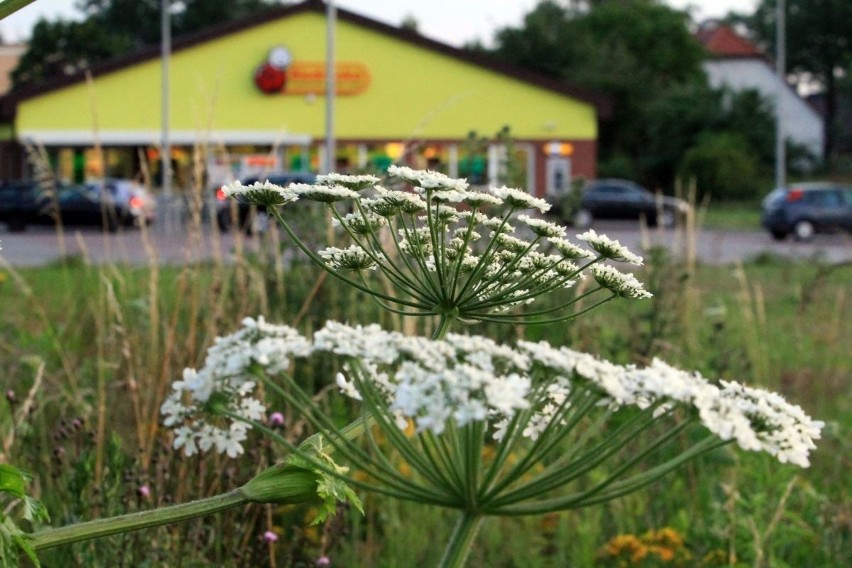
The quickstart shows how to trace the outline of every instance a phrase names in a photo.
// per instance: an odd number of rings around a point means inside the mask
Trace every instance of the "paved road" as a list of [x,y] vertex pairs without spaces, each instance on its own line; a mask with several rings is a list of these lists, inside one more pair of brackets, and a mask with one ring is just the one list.
[[[234,246],[241,245],[250,250],[258,247],[258,239],[235,238],[232,234],[220,234],[205,226],[197,236],[188,235],[178,228],[171,232],[155,225],[147,230],[147,238],[137,229],[123,231],[115,234],[105,234],[94,228],[68,229],[65,236],[65,252],[70,255],[78,255],[92,263],[113,262],[117,263],[146,264],[153,259],[164,264],[179,264],[218,257],[226,261],[231,258]],[[807,244],[791,240],[775,242],[763,231],[736,231],[702,230],[695,236],[695,250],[699,261],[709,264],[727,264],[742,260],[748,260],[764,253],[799,259],[819,258],[829,263],[852,263],[852,235],[819,235]],[[0,257],[13,266],[38,266],[55,261],[62,256],[60,242],[55,231],[46,227],[31,227],[24,233],[9,233],[3,226],[0,230]],[[595,230],[621,242],[634,251],[641,252],[644,243],[666,246],[680,255],[687,249],[688,243],[683,232],[652,229],[643,234],[636,223],[609,222],[596,225]]]

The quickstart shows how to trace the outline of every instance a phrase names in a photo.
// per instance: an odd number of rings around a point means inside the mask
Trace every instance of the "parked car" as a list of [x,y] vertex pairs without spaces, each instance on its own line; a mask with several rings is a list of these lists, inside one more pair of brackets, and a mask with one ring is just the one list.
[[[216,220],[221,231],[226,232],[232,227],[235,215],[239,228],[250,234],[265,231],[267,220],[265,211],[259,211],[254,207],[242,202],[236,202],[226,197],[221,187],[216,189]],[[279,172],[261,176],[252,176],[239,181],[244,185],[250,185],[259,181],[266,181],[284,187],[292,183],[302,183],[313,184],[317,178],[315,174],[304,172]],[[236,207],[236,212],[231,208]]]
[[28,225],[54,225],[58,217],[63,224],[69,226],[82,225],[100,226],[112,232],[123,226],[132,226],[140,221],[132,207],[98,196],[85,186],[61,185],[56,188],[55,200],[44,188],[34,181],[17,181],[3,184],[0,188],[0,222],[5,222],[10,231],[24,231]]
[[645,219],[649,225],[654,226],[659,223],[666,227],[673,227],[679,218],[688,211],[688,204],[681,199],[655,194],[632,181],[620,179],[600,179],[590,181],[583,186],[579,200],[570,196],[563,200],[562,214],[578,228],[588,228],[596,219]]
[[130,179],[106,178],[98,181],[87,182],[86,187],[99,197],[104,197],[131,210],[137,222],[144,222],[149,225],[153,223],[156,217],[156,201],[154,197],[142,184]]
[[831,232],[839,230],[852,231],[852,186],[829,182],[806,182],[775,189],[766,196],[762,203],[762,224],[776,240],[782,240],[791,234],[798,240],[809,240],[816,232]]

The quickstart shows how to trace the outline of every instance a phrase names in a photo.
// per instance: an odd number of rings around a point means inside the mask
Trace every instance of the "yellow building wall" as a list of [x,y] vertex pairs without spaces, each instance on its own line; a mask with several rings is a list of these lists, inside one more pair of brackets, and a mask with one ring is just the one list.
[[[505,76],[338,19],[336,45],[338,61],[356,61],[366,65],[372,77],[365,93],[335,98],[335,129],[338,139],[460,139],[473,129],[481,135],[492,135],[507,124],[515,138],[593,140],[597,137],[596,114],[592,105]],[[173,130],[222,130],[267,131],[324,137],[325,98],[279,94],[265,95],[255,87],[252,73],[266,58],[270,48],[280,44],[289,48],[295,61],[325,61],[325,20],[323,14],[307,12],[274,21],[173,53],[170,64],[170,123]],[[19,131],[50,130],[159,130],[161,123],[161,71],[159,58],[93,79],[91,86],[83,82],[20,102],[16,123]]]

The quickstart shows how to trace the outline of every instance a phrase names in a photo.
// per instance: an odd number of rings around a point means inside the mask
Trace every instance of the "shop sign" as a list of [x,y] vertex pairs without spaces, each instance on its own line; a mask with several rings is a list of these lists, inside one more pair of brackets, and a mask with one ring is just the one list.
[[[267,94],[304,95],[321,95],[327,92],[326,69],[326,62],[293,61],[291,52],[284,46],[276,46],[271,49],[266,60],[257,67],[254,76],[254,82],[258,89]],[[339,96],[356,95],[366,91],[370,81],[369,71],[365,65],[359,62],[342,61],[335,64],[335,94]]]
[[554,141],[544,144],[543,149],[545,154],[551,156],[571,156],[574,152],[574,147],[571,143]]

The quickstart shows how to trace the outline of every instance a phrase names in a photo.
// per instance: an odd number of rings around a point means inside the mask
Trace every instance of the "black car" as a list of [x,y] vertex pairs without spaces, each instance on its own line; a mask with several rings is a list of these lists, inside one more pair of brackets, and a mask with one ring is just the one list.
[[[267,221],[265,212],[259,212],[253,207],[245,203],[237,202],[226,197],[221,187],[216,190],[216,217],[218,225],[221,231],[226,232],[232,227],[234,219],[238,222],[238,227],[250,234],[264,231]],[[249,185],[259,182],[267,181],[280,186],[285,187],[292,183],[314,184],[316,180],[316,174],[304,172],[280,172],[262,176],[252,176],[239,181],[244,185]]]
[[791,234],[798,240],[809,240],[816,232],[833,232],[839,230],[852,231],[852,186],[828,182],[806,182],[775,189],[763,199],[762,224],[776,240],[782,240]]
[[570,196],[565,200],[564,213],[577,228],[588,228],[596,219],[637,219],[644,218],[651,227],[660,224],[666,227],[672,227],[688,207],[685,201],[678,199],[655,194],[634,182],[620,179],[599,179],[588,182],[583,188],[578,203],[571,204]]
[[54,198],[46,188],[33,181],[16,181],[0,184],[0,222],[6,223],[10,231],[24,231],[28,225],[54,225],[59,218],[63,225],[75,226],[80,225],[100,226],[113,232],[122,226],[133,226],[136,222],[136,216],[129,206],[103,200],[84,186],[58,186]]

